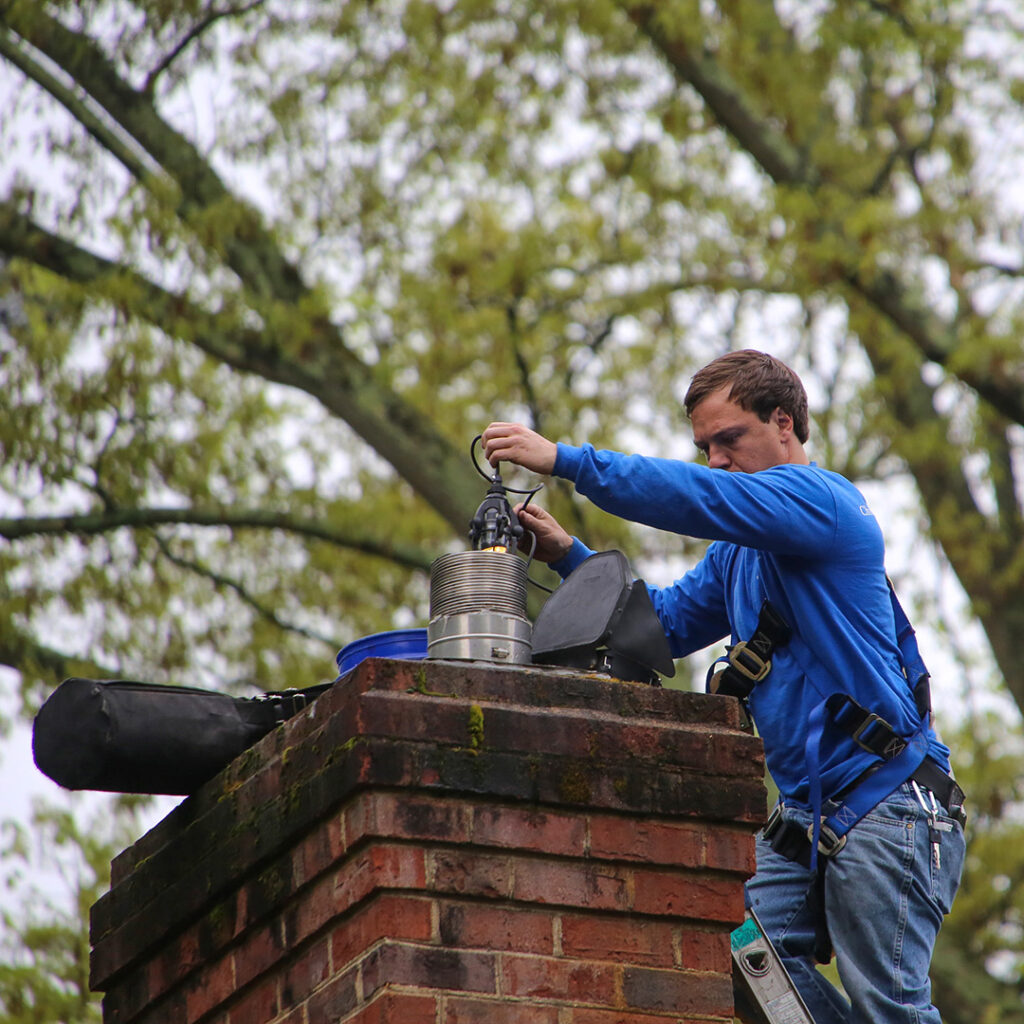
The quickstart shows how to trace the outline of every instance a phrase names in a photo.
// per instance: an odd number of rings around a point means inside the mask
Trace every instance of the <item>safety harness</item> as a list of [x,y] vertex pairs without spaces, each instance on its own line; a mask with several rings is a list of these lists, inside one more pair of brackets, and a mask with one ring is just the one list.
[[[762,603],[756,628],[750,639],[727,647],[725,656],[714,663],[708,673],[707,690],[712,693],[738,697],[744,704],[755,686],[766,677],[771,668],[771,657],[775,648],[788,643],[792,632],[789,626],[769,599]],[[716,671],[716,666],[723,662],[724,666]]]
[[[912,692],[921,723],[910,737],[900,736],[888,722],[844,693],[833,693],[811,711],[805,751],[809,780],[812,825],[806,829],[783,819],[781,802],[773,809],[762,835],[777,853],[817,872],[822,924],[816,939],[815,957],[823,964],[831,960],[831,947],[823,910],[824,865],[844,847],[849,830],[868,812],[897,787],[909,780],[926,788],[962,827],[965,822],[963,790],[937,763],[927,757],[928,729],[931,719],[929,675],[918,649],[915,633],[890,583],[887,579],[896,627],[896,638],[905,677]],[[727,647],[727,654],[712,665],[708,675],[708,692],[739,697],[744,706],[754,687],[768,676],[774,651],[788,642],[793,632],[778,608],[765,598],[760,610],[757,627],[750,640]],[[821,740],[829,720],[849,735],[862,748],[879,759],[842,791],[823,800],[819,768]],[[808,650],[798,659],[805,674],[827,679],[828,671]],[[933,813],[932,830],[938,827]]]

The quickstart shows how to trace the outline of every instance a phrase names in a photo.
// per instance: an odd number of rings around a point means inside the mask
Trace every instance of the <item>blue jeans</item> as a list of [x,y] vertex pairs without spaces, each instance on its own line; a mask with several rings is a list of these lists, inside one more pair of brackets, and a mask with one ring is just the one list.
[[[799,990],[817,1024],[940,1024],[940,1015],[932,1004],[928,973],[936,936],[959,885],[966,848],[962,828],[939,807],[939,863],[937,867],[927,817],[909,781],[884,799],[848,833],[846,845],[828,861],[825,870],[825,909],[839,974],[849,1001],[815,969],[813,951],[818,910],[814,876],[804,867],[777,854],[759,835],[757,842],[757,872],[747,885],[747,898]],[[784,807],[783,817],[805,827],[810,824],[810,812]]]

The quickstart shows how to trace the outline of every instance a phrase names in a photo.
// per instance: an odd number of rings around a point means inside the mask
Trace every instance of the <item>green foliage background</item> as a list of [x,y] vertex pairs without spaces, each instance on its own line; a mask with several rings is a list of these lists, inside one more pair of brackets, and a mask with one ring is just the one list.
[[[938,557],[939,576],[916,571],[914,555],[894,550],[903,590],[964,682],[941,713],[975,809],[965,884],[935,960],[936,999],[950,1021],[1021,1021],[1020,725],[1024,678],[1018,653],[1024,622],[1024,355],[1021,343],[1021,197],[1014,187],[1022,149],[1021,17],[1013,5],[982,0],[725,1],[549,0],[348,0],[0,0],[0,372],[5,400],[0,477],[0,662],[13,671],[26,719],[66,675],[126,676],[251,692],[329,680],[337,648],[367,633],[426,621],[426,569],[439,552],[460,545],[482,487],[468,460],[469,440],[491,420],[519,418],[555,438],[692,458],[681,398],[693,368],[733,346],[765,347],[789,361],[808,382],[815,414],[814,457],[878,494],[914,488],[909,523],[889,525]],[[13,972],[0,978],[0,1020],[91,1020],[81,971],[81,905],[50,925],[21,910],[3,921]],[[616,522],[552,484],[543,501],[593,546],[621,546],[647,578],[666,583],[699,556],[701,545]],[[139,819],[107,833],[51,810],[33,828],[81,851],[80,901],[105,886],[104,862]],[[16,876],[31,834],[13,830],[5,863]],[[954,577],[965,602],[950,613],[936,588]],[[983,636],[984,650],[965,650],[963,636]]]

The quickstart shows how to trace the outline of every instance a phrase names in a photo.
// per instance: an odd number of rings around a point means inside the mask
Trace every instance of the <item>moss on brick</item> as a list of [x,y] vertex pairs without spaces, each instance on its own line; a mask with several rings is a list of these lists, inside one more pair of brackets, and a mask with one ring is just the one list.
[[[93,979],[117,1008],[134,998],[135,980],[153,978],[152,950],[171,959],[194,958],[197,937],[211,957],[252,947],[251,958],[276,955],[282,922],[303,930],[301,942],[325,942],[315,975],[306,978],[288,962],[267,985],[297,985],[309,1020],[348,1015],[357,1004],[347,976],[323,977],[328,939],[343,922],[330,916],[338,868],[367,853],[367,892],[409,888],[421,912],[438,894],[474,915],[492,904],[464,886],[494,870],[527,886],[521,899],[502,887],[499,927],[514,950],[532,952],[516,969],[535,968],[553,940],[545,909],[578,916],[585,931],[598,912],[593,893],[605,898],[617,924],[631,916],[621,900],[622,861],[643,860],[652,840],[632,846],[627,830],[649,817],[698,838],[711,826],[723,834],[717,843],[707,842],[708,862],[691,855],[685,874],[701,889],[711,871],[728,899],[716,889],[706,901],[724,938],[711,966],[685,966],[695,986],[720,973],[729,992],[726,914],[742,913],[742,880],[752,868],[749,833],[763,821],[765,797],[756,743],[726,718],[720,698],[669,692],[569,672],[434,662],[379,665],[374,659],[322,706],[324,714],[300,717],[238,758],[217,783],[196,794],[136,848],[137,862],[122,861],[121,879],[93,912]],[[408,935],[376,898],[366,900],[382,949],[391,942],[384,988],[401,972],[429,992],[437,981],[458,983],[498,1004],[487,970],[463,976],[417,951],[427,943]],[[338,822],[339,809],[362,791],[430,808],[428,821],[394,819],[382,810],[361,826]],[[640,961],[637,973],[617,988],[619,1010],[627,987],[648,1013],[679,997],[669,977],[647,987],[650,962]],[[187,959],[181,977],[159,996],[160,1008],[195,991],[194,959]],[[593,820],[621,819],[628,838],[593,846]],[[633,908],[644,930],[653,918],[675,914],[648,886],[643,909]],[[671,845],[647,874],[676,886],[680,875]],[[710,998],[690,1000],[706,1019],[723,1020],[716,989]],[[448,888],[435,889],[440,854],[451,867]],[[550,859],[549,891],[535,883],[535,868]],[[543,950],[521,945],[526,927],[543,935]],[[567,897],[563,884],[569,865],[571,877],[589,884]],[[423,863],[412,872],[406,858],[423,846]],[[431,1022],[439,1011],[432,998],[422,998]],[[543,825],[545,814],[561,823],[558,828]],[[607,879],[593,864],[611,864]],[[564,964],[550,964],[561,980]],[[519,900],[511,916],[504,903]]]
[[591,793],[590,768],[576,762],[566,767],[559,781],[559,795],[561,799],[569,803],[576,803],[581,804],[589,802]]
[[469,736],[469,745],[471,749],[478,750],[482,747],[484,739],[484,716],[482,708],[478,705],[474,704],[469,707],[469,722],[468,726]]
[[427,675],[425,665],[421,663],[418,667],[413,677],[414,686],[408,688],[407,692],[412,693],[418,693],[425,696],[448,698],[457,698],[458,694],[451,692],[447,692],[430,690],[427,685]]

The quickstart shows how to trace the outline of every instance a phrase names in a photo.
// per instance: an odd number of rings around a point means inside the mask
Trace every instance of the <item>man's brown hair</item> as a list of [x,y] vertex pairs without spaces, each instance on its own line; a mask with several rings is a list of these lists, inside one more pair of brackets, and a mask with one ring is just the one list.
[[756,350],[747,349],[728,353],[712,361],[695,374],[684,398],[684,404],[688,416],[692,416],[692,410],[710,395],[731,384],[729,398],[745,410],[753,412],[764,422],[769,422],[775,409],[779,408],[792,417],[795,435],[801,443],[807,442],[809,434],[808,404],[805,390],[797,374],[775,357]]

